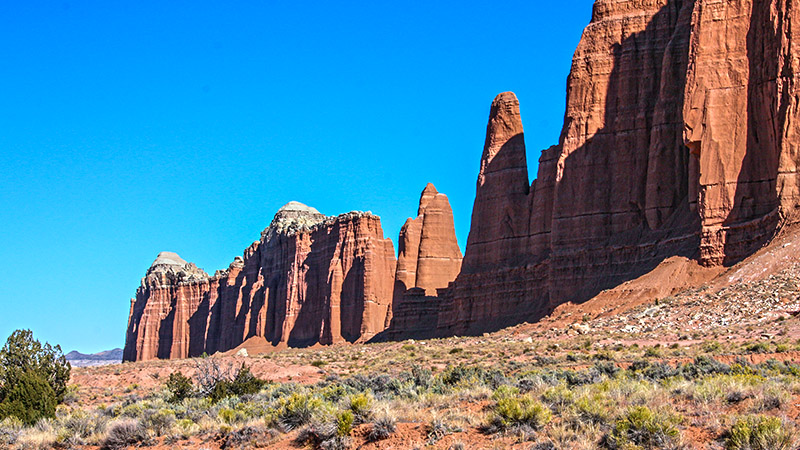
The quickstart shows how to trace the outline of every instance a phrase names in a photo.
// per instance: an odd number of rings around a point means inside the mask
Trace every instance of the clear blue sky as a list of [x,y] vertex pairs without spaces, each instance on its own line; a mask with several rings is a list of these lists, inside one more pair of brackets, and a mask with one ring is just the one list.
[[382,216],[385,235],[395,241],[402,222],[416,212],[419,194],[428,181],[451,198],[460,245],[465,245],[489,106],[495,94],[511,89],[520,97],[532,179],[541,149],[557,142],[564,114],[565,84],[575,46],[591,15],[592,1],[352,2],[255,1],[235,2],[181,1],[0,1],[0,268],[4,281],[0,293],[0,340],[17,328],[32,328],[37,338],[61,344],[65,351],[93,352],[123,346],[130,301],[142,276],[159,251],[172,250],[211,273],[226,266],[257,238],[280,206],[294,199],[330,215],[365,209]]

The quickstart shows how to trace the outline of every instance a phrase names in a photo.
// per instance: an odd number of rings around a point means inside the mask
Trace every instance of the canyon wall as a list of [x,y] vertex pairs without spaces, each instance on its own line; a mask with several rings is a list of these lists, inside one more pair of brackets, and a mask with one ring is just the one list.
[[279,210],[259,241],[254,243],[226,269],[211,276],[171,252],[161,252],[148,270],[131,304],[124,356],[125,361],[184,358],[234,349],[249,339],[258,338],[274,346],[306,347],[311,345],[366,341],[383,331],[392,320],[393,302],[411,288],[435,293],[437,288],[446,287],[458,274],[462,257],[456,240],[451,207],[446,196],[429,184],[422,194],[417,218],[409,220],[401,232],[399,267],[391,240],[384,239],[379,217],[367,213],[350,213],[330,218],[303,204],[291,202]]
[[246,250],[243,258],[237,257],[228,269],[210,276],[171,253],[161,253],[148,271],[132,302],[124,358],[127,362],[157,358],[182,358],[232,349],[252,337],[260,337],[273,344],[301,347],[317,344],[364,341],[383,330],[392,301],[395,255],[391,240],[384,239],[379,217],[367,213],[351,213],[328,218],[301,203],[291,202],[282,208],[259,240]]
[[708,0],[598,0],[576,51],[568,80],[565,120],[559,144],[542,152],[536,179],[528,186],[524,136],[518,102],[513,93],[501,93],[492,104],[478,179],[471,229],[461,273],[451,287],[440,294],[435,335],[472,334],[540,318],[561,303],[586,301],[602,291],[648,272],[669,256],[681,255],[707,266],[734,264],[767,243],[781,226],[796,220],[798,208],[798,156],[796,72],[799,53],[793,39],[791,25],[798,21],[797,9],[788,1]]
[[800,160],[800,139],[796,130],[798,51],[791,29],[800,14],[789,0],[598,0],[574,56],[567,84],[566,112],[559,143],[541,152],[536,178],[530,182],[519,102],[513,92],[500,93],[492,104],[479,169],[469,237],[463,261],[456,242],[449,201],[430,184],[422,193],[417,218],[407,221],[400,233],[398,261],[375,216],[357,213],[329,219],[302,205],[283,209],[265,234],[225,271],[209,276],[172,254],[161,254],[148,272],[132,304],[125,360],[192,356],[233,348],[252,336],[262,337],[275,345],[305,346],[313,344],[481,333],[542,317],[562,303],[587,301],[599,293],[650,272],[668,258],[681,255],[703,266],[732,265],[766,244],[783,226],[797,221],[800,208],[797,167]]

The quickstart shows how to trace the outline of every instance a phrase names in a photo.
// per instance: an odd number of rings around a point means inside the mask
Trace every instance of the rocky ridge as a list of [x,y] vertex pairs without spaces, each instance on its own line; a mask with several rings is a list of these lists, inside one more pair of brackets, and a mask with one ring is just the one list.
[[[683,258],[686,273],[737,263],[771,241],[781,229],[796,222],[800,205],[798,196],[797,109],[797,49],[792,38],[791,24],[799,20],[797,9],[787,2],[652,0],[596,0],[592,18],[575,53],[567,85],[567,109],[559,144],[541,152],[536,180],[528,184],[523,125],[516,96],[508,91],[497,96],[491,107],[478,178],[471,228],[461,272],[451,287],[439,294],[436,320],[427,320],[428,336],[476,334],[542,318],[564,303],[584,303],[626,282],[657,270],[673,258]],[[682,277],[664,277],[658,291],[667,296],[687,287]],[[634,303],[652,295],[652,288],[641,284],[625,295]]]
[[[301,203],[291,201],[279,210],[259,240],[246,249],[242,257],[237,256],[227,269],[216,271],[212,277],[174,253],[161,252],[147,272],[132,302],[124,356],[125,361],[182,358],[229,351],[238,347],[306,347],[311,345],[367,341],[382,331],[391,320],[396,266],[394,249],[390,240],[384,239],[379,217],[367,212],[355,212],[329,217]],[[431,193],[430,204],[421,205],[418,215],[421,233],[415,240],[417,256],[413,261],[402,255],[403,264],[413,264],[421,276],[415,285],[433,289],[446,286],[457,274],[461,259],[453,226],[452,210],[446,197],[430,185],[426,192]]]
[[541,152],[536,179],[529,181],[520,104],[513,92],[502,93],[492,102],[479,169],[469,238],[463,260],[449,231],[453,213],[431,185],[422,194],[417,218],[408,220],[400,234],[398,261],[375,216],[362,214],[326,218],[313,210],[291,206],[229,269],[210,277],[171,255],[165,256],[137,294],[128,336],[145,352],[131,358],[174,357],[232,348],[254,335],[278,345],[305,345],[365,340],[476,334],[541,319],[564,305],[591,303],[624,292],[623,308],[670,295],[712,279],[722,270],[750,256],[798,221],[800,207],[799,138],[796,132],[798,52],[791,29],[800,14],[791,2],[756,2],[749,0],[598,0],[574,56],[568,81],[565,120],[558,144]]

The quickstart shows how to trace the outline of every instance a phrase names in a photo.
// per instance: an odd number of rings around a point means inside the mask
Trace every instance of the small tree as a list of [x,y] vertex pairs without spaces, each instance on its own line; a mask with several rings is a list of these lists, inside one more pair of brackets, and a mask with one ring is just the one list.
[[58,345],[54,347],[47,343],[43,345],[33,338],[33,333],[29,330],[17,330],[10,336],[0,352],[0,419],[10,416],[15,416],[24,421],[37,420],[42,417],[54,417],[55,406],[62,401],[66,393],[71,368]]
[[168,401],[173,403],[180,402],[186,398],[190,397],[194,391],[194,387],[191,380],[180,372],[173,372],[169,377],[166,383],[166,388],[170,393],[170,397]]

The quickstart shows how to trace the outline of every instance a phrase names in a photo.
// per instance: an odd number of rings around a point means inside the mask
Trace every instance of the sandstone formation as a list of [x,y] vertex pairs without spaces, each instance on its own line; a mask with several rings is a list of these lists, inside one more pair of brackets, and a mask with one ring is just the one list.
[[[702,266],[728,265],[739,261],[768,242],[781,227],[798,219],[798,153],[796,76],[799,51],[793,40],[792,24],[798,22],[798,11],[791,2],[738,0],[596,0],[592,18],[575,53],[567,85],[567,110],[559,144],[541,152],[537,178],[529,185],[522,123],[517,98],[510,92],[500,94],[492,103],[478,179],[471,228],[461,274],[436,300],[415,293],[416,310],[405,309],[406,318],[395,315],[395,325],[383,335],[388,338],[479,333],[541,317],[562,303],[587,301],[602,291],[647,273],[670,257],[686,257]],[[422,318],[433,314],[429,305],[437,303],[436,320]],[[409,325],[425,320],[426,331]]]
[[148,271],[132,302],[124,358],[127,362],[159,358],[182,358],[232,349],[252,337],[263,337],[274,345],[303,346],[367,340],[383,329],[392,302],[395,256],[391,241],[384,238],[379,218],[369,213],[352,213],[327,218],[314,209],[292,201],[282,208],[259,240],[246,250],[243,258],[237,257],[228,269],[211,276],[172,253],[161,253]]
[[438,192],[430,182],[421,194],[417,218],[409,218],[401,229],[398,242],[399,250],[395,283],[397,292],[402,293],[411,288],[421,288],[429,295],[436,295],[437,289],[444,288],[455,279],[461,268],[462,255],[456,239],[452,209],[447,196]]
[[[463,262],[455,240],[450,203],[430,185],[423,192],[417,218],[408,220],[400,233],[398,261],[383,235],[378,218],[365,213],[326,218],[309,208],[293,204],[281,211],[265,234],[225,271],[211,277],[172,254],[162,254],[148,271],[131,309],[126,360],[184,356],[230,349],[252,337],[262,337],[277,346],[335,342],[480,333],[539,318],[566,302],[581,303],[672,262],[667,274],[695,273],[674,261],[690,262],[700,269],[726,267],[754,253],[787,225],[797,222],[800,209],[800,139],[795,122],[800,111],[796,89],[800,49],[794,43],[792,25],[800,21],[798,9],[785,0],[598,0],[574,56],[568,81],[565,119],[559,143],[541,152],[536,178],[529,183],[523,127],[516,95],[506,91],[492,102],[480,166],[470,232]],[[666,295],[687,283],[665,275],[657,292]],[[639,284],[631,283],[625,295],[635,299]]]
[[409,218],[401,229],[398,242],[399,250],[395,279],[394,298],[392,313],[397,312],[397,321],[392,314],[387,317],[386,325],[401,329],[414,335],[436,328],[436,315],[439,302],[435,297],[440,289],[446,288],[456,277],[461,269],[462,255],[456,239],[452,209],[447,196],[438,192],[433,184],[429,183],[421,194],[417,217],[413,219]]
[[[303,347],[312,345],[364,341],[371,339],[392,321],[393,298],[401,299],[409,287],[435,295],[437,289],[446,287],[458,274],[462,257],[456,240],[452,212],[447,196],[439,193],[430,183],[423,192],[416,219],[409,219],[400,236],[400,266],[396,264],[394,249],[390,240],[384,238],[379,218],[369,213],[350,213],[328,218],[313,208],[292,201],[279,210],[259,241],[254,243],[226,269],[211,276],[174,253],[161,252],[145,275],[131,305],[124,357],[125,361],[178,358],[225,352],[240,346],[282,346]],[[395,276],[403,282],[395,285]]]

